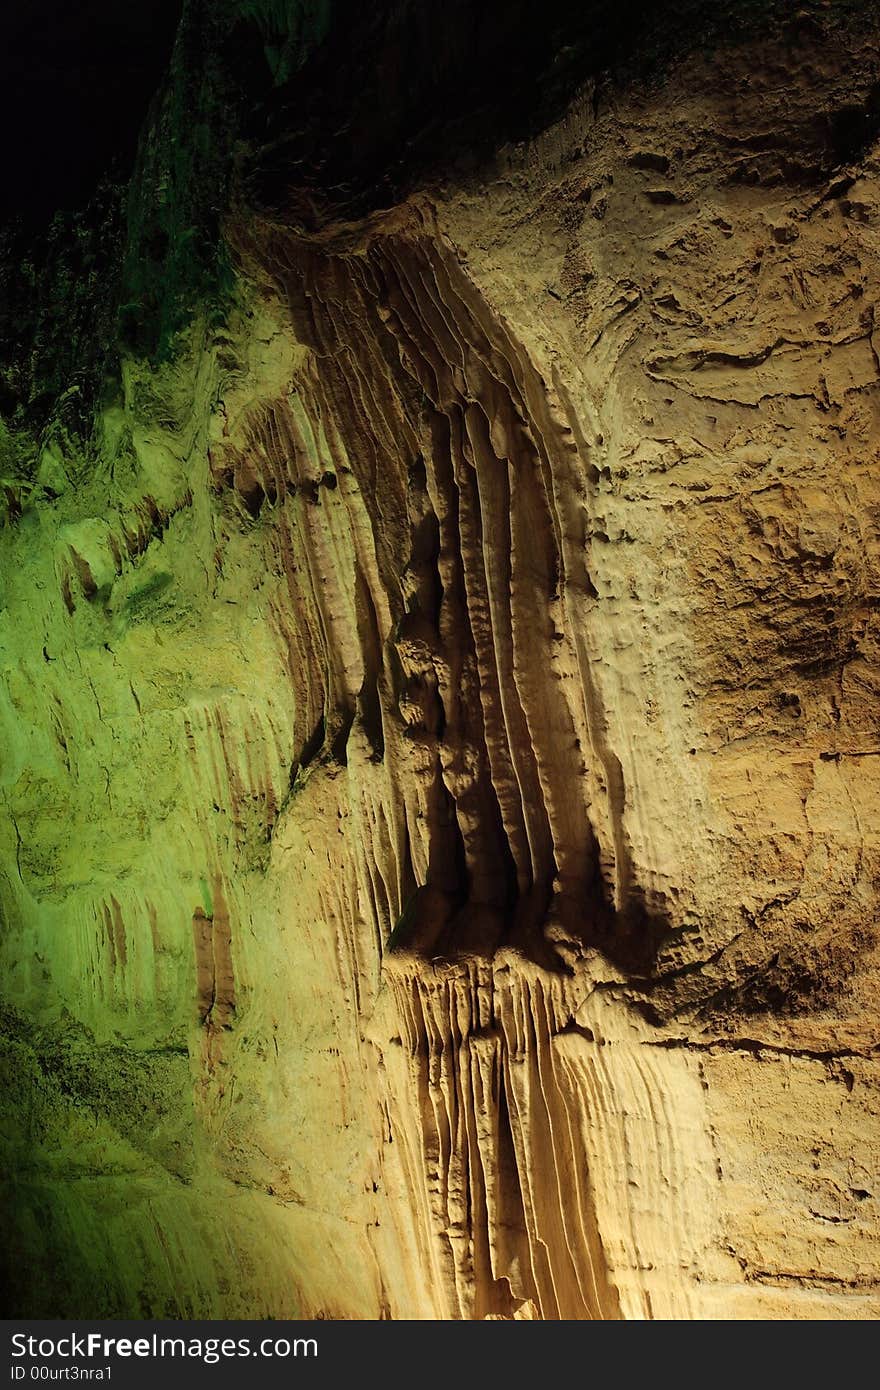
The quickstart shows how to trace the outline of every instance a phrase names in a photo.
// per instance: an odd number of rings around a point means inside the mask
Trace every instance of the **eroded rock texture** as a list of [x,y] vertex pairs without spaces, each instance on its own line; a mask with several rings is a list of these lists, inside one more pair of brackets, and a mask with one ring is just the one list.
[[878,1315],[878,961],[874,927],[878,867],[878,441],[880,218],[876,34],[818,34],[809,23],[769,43],[689,56],[651,85],[586,89],[543,136],[499,150],[491,166],[422,187],[394,207],[343,221],[238,205],[227,221],[238,299],[222,330],[198,324],[173,365],[124,362],[124,398],[99,418],[101,469],[80,475],[61,435],[44,442],[40,490],[3,530],[3,963],[7,999],[15,1305],[30,1312],[376,1318],[866,1318]]

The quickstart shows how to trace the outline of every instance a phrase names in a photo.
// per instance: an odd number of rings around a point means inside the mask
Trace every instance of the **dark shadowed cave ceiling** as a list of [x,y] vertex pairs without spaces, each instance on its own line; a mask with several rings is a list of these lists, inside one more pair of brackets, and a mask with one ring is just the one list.
[[72,210],[86,203],[100,177],[111,172],[128,177],[149,102],[167,67],[181,8],[179,0],[151,0],[138,4],[121,4],[106,0],[71,4],[61,0],[30,0],[26,3],[4,7],[0,48],[0,121],[3,131],[3,178],[0,193],[0,219],[21,217],[33,230],[58,210]]

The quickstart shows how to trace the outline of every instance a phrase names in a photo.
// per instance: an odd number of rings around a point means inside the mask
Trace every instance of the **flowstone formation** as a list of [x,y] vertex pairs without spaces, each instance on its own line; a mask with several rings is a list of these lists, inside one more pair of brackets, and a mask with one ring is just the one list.
[[[221,233],[222,314],[205,290],[187,327],[160,302],[161,277],[145,269],[153,323],[176,334],[173,353],[137,342],[137,300],[127,304],[120,387],[99,399],[89,448],[54,416],[26,470],[27,431],[6,428],[0,627],[6,1259],[12,1311],[45,1316],[396,1318],[874,1318],[880,1311],[877,878],[880,867],[878,668],[880,31],[809,6],[795,20],[668,57],[650,77],[588,75],[543,126],[464,164],[432,164],[370,198],[300,156],[315,133],[305,119],[285,146],[273,109],[273,142],[237,151]],[[304,92],[315,92],[340,39],[319,10],[293,24]],[[146,135],[140,177],[159,167],[170,97]],[[274,79],[296,85],[298,67],[276,34]],[[135,191],[129,238],[144,237]]]

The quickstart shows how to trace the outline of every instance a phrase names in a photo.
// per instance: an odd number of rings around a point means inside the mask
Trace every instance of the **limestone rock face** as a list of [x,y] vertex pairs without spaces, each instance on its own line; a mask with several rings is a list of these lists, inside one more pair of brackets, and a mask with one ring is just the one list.
[[222,329],[199,322],[173,365],[125,361],[123,399],[98,419],[101,469],[87,473],[57,440],[45,458],[53,479],[2,530],[2,930],[14,1308],[36,1314],[368,1318],[872,1318],[880,1312],[877,884],[880,870],[880,537],[879,159],[875,35],[827,45],[805,30],[771,48],[744,45],[684,60],[651,86],[582,91],[559,122],[475,172],[432,182],[392,208],[306,230],[300,218],[238,205],[225,228],[237,275],[236,305]]

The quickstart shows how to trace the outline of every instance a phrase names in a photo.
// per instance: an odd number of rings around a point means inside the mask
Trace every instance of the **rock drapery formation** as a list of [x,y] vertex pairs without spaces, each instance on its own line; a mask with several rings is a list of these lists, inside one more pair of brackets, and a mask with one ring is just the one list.
[[255,156],[223,225],[236,283],[223,318],[200,312],[170,360],[125,354],[120,392],[100,405],[91,462],[59,425],[45,431],[33,484],[5,480],[9,516],[2,535],[3,958],[11,1306],[31,1314],[368,1318],[869,1318],[880,1312],[877,1201],[877,693],[880,122],[877,29],[822,23],[806,10],[792,28],[677,59],[653,82],[585,83],[547,127],[470,168],[440,172],[380,206],[323,206],[312,188],[269,199],[266,151]]

